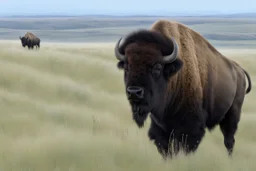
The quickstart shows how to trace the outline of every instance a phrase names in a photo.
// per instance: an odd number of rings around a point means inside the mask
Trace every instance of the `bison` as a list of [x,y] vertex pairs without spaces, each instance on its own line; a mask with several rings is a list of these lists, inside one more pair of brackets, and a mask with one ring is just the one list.
[[[195,31],[183,24],[175,21],[159,20],[153,24],[149,30],[145,29],[141,29],[133,32],[117,41],[115,48],[115,55],[118,60],[117,67],[124,70],[124,76],[125,92],[131,108],[133,119],[139,128],[142,128],[147,117],[150,112],[151,123],[148,133],[149,140],[153,141],[162,157],[165,159],[177,155],[182,149],[186,156],[196,151],[205,134],[205,129],[212,130],[218,124],[224,137],[224,144],[227,150],[229,156],[231,156],[235,142],[234,136],[237,130],[245,95],[251,91],[251,80],[249,75],[240,65],[226,57],[215,49],[205,38]],[[246,90],[246,77],[248,81],[248,87]]]
[[35,48],[40,48],[40,39],[32,33],[28,32],[24,35],[26,36],[20,37],[19,37],[21,41],[23,47],[29,46],[28,47],[29,50],[30,48],[33,49],[35,45],[37,47]]

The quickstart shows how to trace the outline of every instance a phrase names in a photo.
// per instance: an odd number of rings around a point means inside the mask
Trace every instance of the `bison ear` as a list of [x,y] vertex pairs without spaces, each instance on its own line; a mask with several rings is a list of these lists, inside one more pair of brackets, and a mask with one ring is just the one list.
[[183,66],[183,62],[179,59],[176,59],[174,62],[165,64],[164,69],[164,76],[167,80],[168,79],[172,76],[176,74],[182,67]]
[[120,69],[124,69],[124,61],[119,61],[117,64],[117,68]]

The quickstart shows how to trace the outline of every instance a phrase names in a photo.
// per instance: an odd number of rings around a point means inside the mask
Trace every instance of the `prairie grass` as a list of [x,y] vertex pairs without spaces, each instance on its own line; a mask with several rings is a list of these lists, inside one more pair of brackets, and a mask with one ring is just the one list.
[[223,143],[223,137],[218,127],[211,133],[207,132],[197,152],[189,156],[181,155],[171,161],[164,162],[154,146],[148,139],[147,134],[149,119],[143,129],[138,129],[132,120],[129,106],[124,93],[123,73],[117,69],[113,49],[115,44],[109,43],[101,43],[95,44],[91,43],[65,44],[44,43],[39,51],[29,51],[21,47],[20,42],[8,41],[0,41],[0,48],[0,134],[0,170],[11,171],[88,171],[98,170],[113,171],[135,171],[177,170],[184,171],[202,170],[213,171],[251,171],[256,170],[256,138],[255,134],[256,126],[256,108],[255,104],[256,96],[255,90],[256,70],[254,66],[256,62],[256,50],[218,49],[224,54],[240,63],[251,75],[253,86],[252,92],[246,96],[239,128],[236,137],[236,142],[233,157],[229,158]]

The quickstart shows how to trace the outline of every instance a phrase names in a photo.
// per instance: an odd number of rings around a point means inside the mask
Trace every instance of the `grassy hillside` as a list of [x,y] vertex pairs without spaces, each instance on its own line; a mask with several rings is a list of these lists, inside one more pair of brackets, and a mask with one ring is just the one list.
[[[113,51],[114,44],[109,43],[85,44],[58,44],[44,43],[40,51],[30,51],[22,48],[18,41],[0,41],[0,106],[1,110],[0,129],[0,170],[31,171],[81,171],[89,170],[122,171],[146,171],[166,170],[181,171],[201,170],[214,171],[226,171],[255,170],[256,146],[255,148],[256,138],[255,133],[256,125],[255,104],[256,94],[254,90],[246,96],[239,130],[236,135],[236,143],[233,158],[228,158],[223,142],[223,138],[218,127],[211,133],[207,133],[197,153],[188,157],[180,156],[175,160],[164,163],[153,144],[147,138],[148,121],[144,129],[139,130],[132,120],[129,106],[125,96],[123,82],[123,73],[116,68],[116,61]],[[256,71],[254,66],[256,61],[256,51],[250,50],[221,49],[222,52],[240,63],[251,75],[255,90]]]
[[18,37],[24,35],[27,31],[31,31],[41,38],[42,43],[49,42],[110,42],[117,41],[119,37],[132,31],[141,28],[148,28],[157,20],[162,19],[175,20],[187,25],[200,33],[212,43],[216,46],[222,47],[223,46],[229,46],[227,47],[235,46],[238,48],[255,48],[256,36],[255,30],[256,28],[256,18],[245,18],[235,17],[231,18],[203,17],[108,17],[86,16],[84,17],[64,17],[56,18],[52,17],[48,18],[0,18],[0,39],[8,40],[10,39],[18,41]]

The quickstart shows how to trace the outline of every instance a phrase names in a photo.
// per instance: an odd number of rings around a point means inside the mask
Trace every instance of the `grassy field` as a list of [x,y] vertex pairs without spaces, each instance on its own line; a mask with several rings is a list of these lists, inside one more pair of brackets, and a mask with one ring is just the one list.
[[[255,99],[256,71],[255,67],[256,59],[256,43],[255,38],[256,18],[229,18],[179,17],[175,18],[167,17],[128,17],[124,18],[116,17],[95,17],[35,18],[0,18],[0,133],[0,170],[9,171],[81,171],[89,170],[122,171],[152,171],[160,170],[165,171],[191,171],[195,170],[220,171],[256,170],[256,139],[255,132],[256,128]],[[117,61],[114,55],[114,43],[120,36],[139,28],[147,28],[155,21],[160,18],[176,20],[186,24],[203,35],[224,54],[241,64],[251,75],[253,86],[253,90],[245,99],[242,116],[236,138],[236,143],[233,158],[229,159],[223,142],[223,137],[218,127],[211,133],[207,132],[205,138],[196,153],[186,157],[181,155],[172,161],[164,162],[153,144],[148,140],[147,133],[149,122],[148,118],[145,128],[139,130],[132,120],[130,109],[124,92],[123,73],[116,68]],[[30,51],[21,47],[18,37],[24,35],[27,31],[31,31],[40,37],[42,41],[40,51]]]
[[[110,43],[58,44],[44,43],[40,51],[29,51],[21,47],[20,43],[16,41],[0,41],[0,106],[1,110],[0,129],[0,170],[11,171],[74,171],[96,170],[115,171],[140,171],[173,170],[190,171],[194,170],[221,171],[256,170],[255,160],[256,156],[256,138],[255,134],[256,126],[256,107],[254,101],[256,97],[255,91],[246,96],[239,130],[236,135],[236,144],[232,160],[228,157],[223,142],[223,138],[218,127],[211,133],[207,133],[198,150],[195,154],[185,157],[181,155],[173,161],[164,162],[153,144],[148,140],[147,133],[149,118],[144,129],[139,130],[132,120],[129,106],[125,96],[123,82],[123,73],[116,68],[116,60],[113,52],[114,44]],[[255,67],[256,59],[256,51],[248,49],[239,50],[233,49],[219,49],[222,53],[237,61],[250,73],[255,89],[256,71]]]

